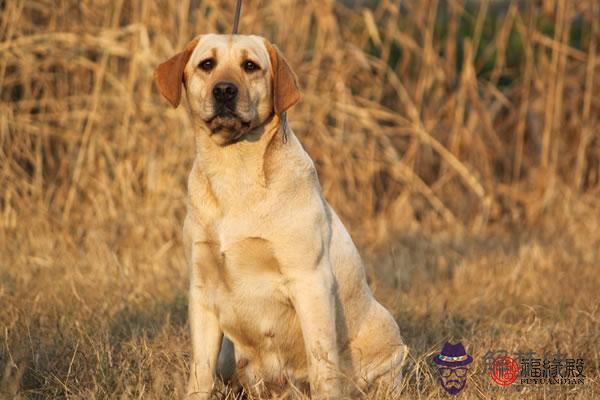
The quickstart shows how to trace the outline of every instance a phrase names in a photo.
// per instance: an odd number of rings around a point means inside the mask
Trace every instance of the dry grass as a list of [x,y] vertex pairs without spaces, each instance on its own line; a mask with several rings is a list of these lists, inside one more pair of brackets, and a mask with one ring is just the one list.
[[[331,1],[246,1],[240,31],[267,36],[282,48],[301,78],[303,101],[290,113],[291,124],[317,164],[326,196],[340,213],[366,257],[376,294],[395,314],[412,352],[402,396],[406,398],[444,398],[426,361],[447,339],[462,340],[476,360],[464,397],[597,398],[600,394],[600,279],[598,274],[600,250],[600,96],[600,7],[596,0],[548,0],[500,5],[490,2],[428,1],[380,1],[370,8],[350,7]],[[193,156],[193,143],[185,108],[169,109],[152,84],[152,68],[198,33],[229,31],[234,1],[100,0],[11,0],[0,3],[0,382],[0,398],[175,398],[183,393],[190,347],[186,324],[186,278],[180,233],[184,212],[185,179]],[[483,373],[480,359],[490,349],[557,351],[586,358],[587,383],[581,387],[498,392]],[[380,392],[369,398],[391,398]]]

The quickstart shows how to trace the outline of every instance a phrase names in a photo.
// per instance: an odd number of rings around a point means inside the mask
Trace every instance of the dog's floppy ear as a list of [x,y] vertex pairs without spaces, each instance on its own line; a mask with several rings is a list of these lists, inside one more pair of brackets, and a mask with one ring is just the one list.
[[276,114],[280,115],[295,104],[300,99],[300,94],[297,81],[297,77],[280,51],[273,45],[269,41],[265,40],[265,45],[269,55],[272,68],[273,78],[273,98],[274,110]]
[[160,64],[155,70],[154,75],[159,91],[171,104],[175,108],[179,105],[181,97],[181,89],[183,81],[184,68],[199,40],[195,39],[188,43],[183,51],[178,53],[166,61]]

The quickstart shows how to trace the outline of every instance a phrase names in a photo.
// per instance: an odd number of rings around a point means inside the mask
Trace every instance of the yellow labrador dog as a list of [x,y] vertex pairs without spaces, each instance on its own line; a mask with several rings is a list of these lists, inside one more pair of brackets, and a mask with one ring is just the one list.
[[295,75],[281,53],[265,39],[256,36],[207,34],[197,37],[182,51],[157,67],[155,77],[160,92],[175,108],[179,105],[183,86],[186,90],[198,151],[188,182],[188,211],[184,226],[184,241],[191,277],[189,307],[193,354],[188,396],[195,399],[209,399],[217,376],[240,383],[257,392],[290,390],[291,386],[310,393],[313,398],[330,399],[352,396],[345,387],[365,388],[380,381],[397,386],[401,366],[408,352],[391,314],[375,300],[367,284],[361,258],[349,234],[334,211],[323,197],[313,162],[285,121],[285,112],[300,99]]

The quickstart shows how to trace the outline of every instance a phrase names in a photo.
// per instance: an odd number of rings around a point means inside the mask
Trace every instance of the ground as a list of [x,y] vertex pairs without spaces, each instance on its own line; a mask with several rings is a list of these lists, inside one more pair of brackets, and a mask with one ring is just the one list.
[[[464,398],[595,398],[600,392],[598,346],[600,342],[600,319],[598,253],[600,238],[597,215],[589,211],[583,201],[576,204],[565,202],[533,232],[445,232],[430,234],[409,231],[397,234],[383,249],[365,249],[370,281],[378,299],[393,312],[411,352],[401,398],[448,398],[437,383],[430,361],[445,341],[461,341],[474,358]],[[184,393],[190,350],[186,311],[186,269],[179,237],[164,237],[139,214],[139,225],[129,232],[117,228],[118,221],[83,232],[79,239],[60,228],[60,224],[33,220],[23,227],[5,231],[0,250],[1,279],[0,308],[2,379],[0,387],[5,398],[175,398]],[[497,350],[561,353],[585,360],[585,385],[550,387],[499,388],[483,371],[485,353]],[[393,398],[371,394],[369,398]]]

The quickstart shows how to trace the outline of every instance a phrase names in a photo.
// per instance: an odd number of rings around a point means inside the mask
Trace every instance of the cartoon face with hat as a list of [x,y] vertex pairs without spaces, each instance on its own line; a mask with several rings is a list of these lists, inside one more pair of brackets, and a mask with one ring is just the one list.
[[468,366],[474,359],[466,353],[464,346],[460,343],[452,344],[447,341],[444,345],[440,354],[434,356],[433,361],[438,367],[439,381],[442,386],[449,394],[454,395],[458,393],[465,387],[467,378]]

